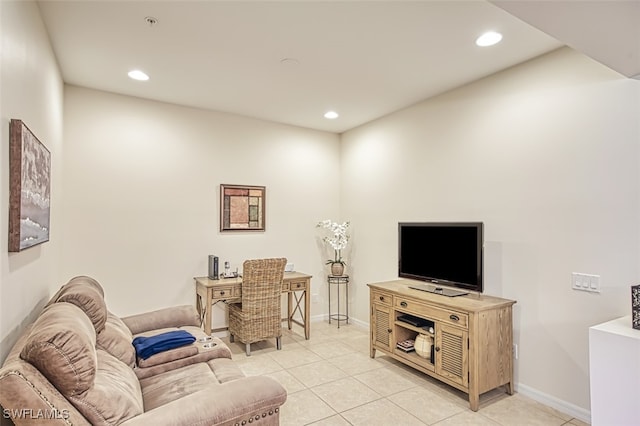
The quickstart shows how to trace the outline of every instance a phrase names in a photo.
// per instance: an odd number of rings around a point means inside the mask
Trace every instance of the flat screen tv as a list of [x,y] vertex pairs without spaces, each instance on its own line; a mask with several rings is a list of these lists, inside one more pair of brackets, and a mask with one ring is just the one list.
[[[441,285],[455,287],[481,293],[483,289],[483,222],[461,222],[451,223],[429,222],[419,223],[398,223],[399,273],[400,277],[424,281],[436,285],[423,290],[435,292],[443,292]],[[455,292],[442,293],[451,296],[463,295],[467,292]]]

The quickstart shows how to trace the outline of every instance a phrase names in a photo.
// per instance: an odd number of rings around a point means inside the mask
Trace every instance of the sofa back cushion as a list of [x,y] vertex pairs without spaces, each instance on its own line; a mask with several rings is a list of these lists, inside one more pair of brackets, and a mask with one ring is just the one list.
[[108,312],[104,330],[97,335],[97,348],[104,350],[117,358],[131,368],[134,368],[136,363],[136,354],[135,349],[132,343],[133,337],[131,332],[121,319],[112,313]]
[[[0,370],[0,406],[4,409],[2,416],[12,418],[15,424],[29,423],[23,414],[28,412],[35,413],[45,413],[60,414],[65,417],[64,421],[55,422],[51,420],[34,419],[31,423],[50,424],[71,424],[75,426],[91,426],[89,422],[75,407],[70,400],[63,396],[41,372],[32,364],[21,358],[20,354],[33,328],[36,317],[26,326],[7,356]],[[4,421],[0,418],[0,424],[5,425]]]
[[98,282],[91,277],[83,276],[79,276],[73,278],[56,293],[49,302],[47,306],[59,302],[65,302],[73,304],[80,308],[89,318],[94,326],[96,333],[100,333],[104,329],[107,318],[107,309],[104,297],[104,291]]
[[34,324],[30,334],[20,354],[21,358],[35,366],[63,395],[68,396],[81,394],[88,390],[93,384],[96,371],[95,329],[85,314],[77,306],[63,302],[51,304],[45,308]]
[[93,324],[81,309],[72,303],[58,302],[47,306],[34,324],[19,357],[35,366],[87,419],[93,425],[105,425],[118,424],[128,419],[143,413],[143,401],[139,383],[133,370],[108,352],[96,348],[96,336]]
[[97,350],[97,371],[94,384],[86,393],[80,396],[74,396],[69,398],[78,410],[94,425],[116,425],[141,414],[145,411],[142,394],[139,382],[133,370],[109,353],[102,350]]

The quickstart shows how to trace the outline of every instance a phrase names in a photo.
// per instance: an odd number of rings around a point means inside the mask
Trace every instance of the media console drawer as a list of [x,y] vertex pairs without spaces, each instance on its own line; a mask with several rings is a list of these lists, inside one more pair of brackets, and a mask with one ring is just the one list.
[[391,306],[393,297],[389,294],[381,292],[376,291],[372,291],[372,298],[375,303],[377,303],[388,306]]
[[409,313],[413,313],[425,318],[461,327],[467,330],[468,326],[468,314],[439,308],[404,297],[396,297],[395,300],[394,307],[400,310],[405,310]]

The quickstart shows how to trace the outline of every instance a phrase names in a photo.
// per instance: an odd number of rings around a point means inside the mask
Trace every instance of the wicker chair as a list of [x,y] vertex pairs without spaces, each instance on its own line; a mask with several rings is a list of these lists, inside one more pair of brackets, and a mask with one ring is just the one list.
[[228,309],[229,315],[229,325],[230,341],[234,342],[235,336],[246,345],[246,355],[250,357],[250,344],[270,338],[275,336],[277,349],[281,350],[281,295],[284,270],[287,259],[283,258],[275,258],[271,259],[262,259],[248,260],[243,263],[242,282],[242,296],[240,304],[230,304]]

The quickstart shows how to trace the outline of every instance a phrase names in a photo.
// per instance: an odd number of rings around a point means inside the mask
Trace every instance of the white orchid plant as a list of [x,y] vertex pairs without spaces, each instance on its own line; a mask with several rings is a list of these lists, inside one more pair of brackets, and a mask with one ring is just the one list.
[[339,264],[346,265],[346,262],[342,258],[342,251],[347,245],[350,236],[347,233],[350,223],[348,222],[344,222],[340,224],[327,219],[320,222],[315,227],[331,230],[332,236],[326,236],[321,239],[334,249],[334,259],[327,260],[326,264]]

